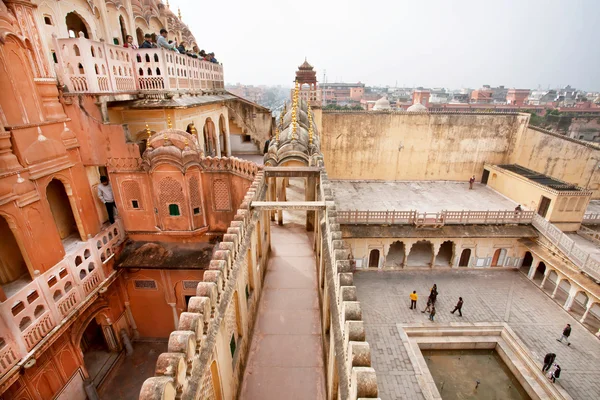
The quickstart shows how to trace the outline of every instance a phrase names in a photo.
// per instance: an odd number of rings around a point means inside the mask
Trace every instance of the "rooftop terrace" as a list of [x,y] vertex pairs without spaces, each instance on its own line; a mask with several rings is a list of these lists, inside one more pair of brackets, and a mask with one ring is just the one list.
[[372,181],[332,180],[331,183],[334,190],[334,194],[339,210],[376,210],[380,211],[391,210],[417,210],[421,212],[439,212],[443,210],[459,211],[464,210],[476,211],[499,210],[513,210],[518,205],[485,185],[475,184],[473,190],[469,190],[469,182],[431,181]]
[[548,187],[558,191],[577,191],[581,189],[575,185],[569,184],[565,182],[555,179],[547,175],[543,174],[537,172],[515,164],[497,165],[499,167],[522,176],[532,181],[537,183]]

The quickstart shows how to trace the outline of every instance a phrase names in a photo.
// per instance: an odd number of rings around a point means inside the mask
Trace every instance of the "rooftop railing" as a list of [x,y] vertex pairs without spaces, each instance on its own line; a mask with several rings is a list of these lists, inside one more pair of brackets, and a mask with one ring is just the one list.
[[123,231],[118,220],[93,238],[81,243],[58,263],[46,272],[38,275],[31,282],[0,304],[0,376],[3,375],[35,348],[37,344],[79,306],[110,274],[104,269],[104,265],[112,256],[114,246],[124,238]]
[[459,211],[419,212],[415,210],[405,211],[356,211],[338,211],[337,215],[339,223],[346,224],[372,224],[395,225],[435,225],[458,224],[531,224],[535,213],[532,211],[522,211],[516,212],[513,210],[491,211]]
[[57,73],[70,92],[79,93],[122,93],[179,90],[190,90],[197,91],[224,88],[223,66],[164,49],[160,48],[148,49],[133,49],[82,38],[71,38],[59,39],[55,37],[54,40],[58,64]]
[[600,224],[600,213],[587,213],[583,216],[582,223],[585,224]]

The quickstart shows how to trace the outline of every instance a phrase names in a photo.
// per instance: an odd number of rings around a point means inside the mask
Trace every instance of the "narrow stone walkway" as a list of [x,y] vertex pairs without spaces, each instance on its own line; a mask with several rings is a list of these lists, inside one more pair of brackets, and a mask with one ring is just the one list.
[[285,399],[290,400],[325,399],[325,381],[322,344],[315,261],[310,239],[303,225],[292,223],[282,226],[271,224],[271,239],[272,253],[269,261],[247,364],[240,393],[240,399],[254,400]]

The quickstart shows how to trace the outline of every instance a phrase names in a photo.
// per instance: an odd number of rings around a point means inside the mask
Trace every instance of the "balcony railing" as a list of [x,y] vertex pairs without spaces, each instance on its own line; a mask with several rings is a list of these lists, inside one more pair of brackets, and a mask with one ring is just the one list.
[[600,224],[600,214],[598,213],[586,213],[583,218],[582,221],[582,223],[587,224]]
[[595,259],[590,253],[583,248],[577,245],[574,240],[570,238],[554,225],[538,215],[534,215],[533,226],[540,232],[555,246],[560,249],[562,253],[572,261],[580,270],[596,280],[600,281],[600,262]]
[[186,55],[163,49],[132,49],[82,38],[70,38],[62,39],[54,38],[58,64],[57,73],[70,92],[81,93],[121,93],[178,90],[204,90],[224,88],[223,66],[219,64],[197,59]]
[[113,247],[125,237],[119,220],[92,239],[82,243],[48,271],[38,276],[29,284],[0,304],[0,377],[29,352],[56,326],[87,298],[107,277],[103,265],[111,257]]
[[362,224],[407,225],[411,224],[418,225],[472,224],[531,224],[534,216],[534,211],[524,211],[516,212],[512,210],[498,211],[443,211],[435,213],[429,212],[421,213],[415,210],[407,211],[338,211],[337,215],[339,223],[348,224]]

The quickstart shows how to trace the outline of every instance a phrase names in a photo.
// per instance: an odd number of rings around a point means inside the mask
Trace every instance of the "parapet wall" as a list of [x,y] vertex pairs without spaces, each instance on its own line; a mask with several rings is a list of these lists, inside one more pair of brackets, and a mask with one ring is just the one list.
[[454,113],[362,112],[350,113],[322,112],[321,148],[328,171],[332,179],[418,180],[467,180],[474,174],[479,177],[483,170],[483,163],[501,164],[507,161],[508,155],[516,144],[517,132],[526,128],[529,115],[509,113]]

